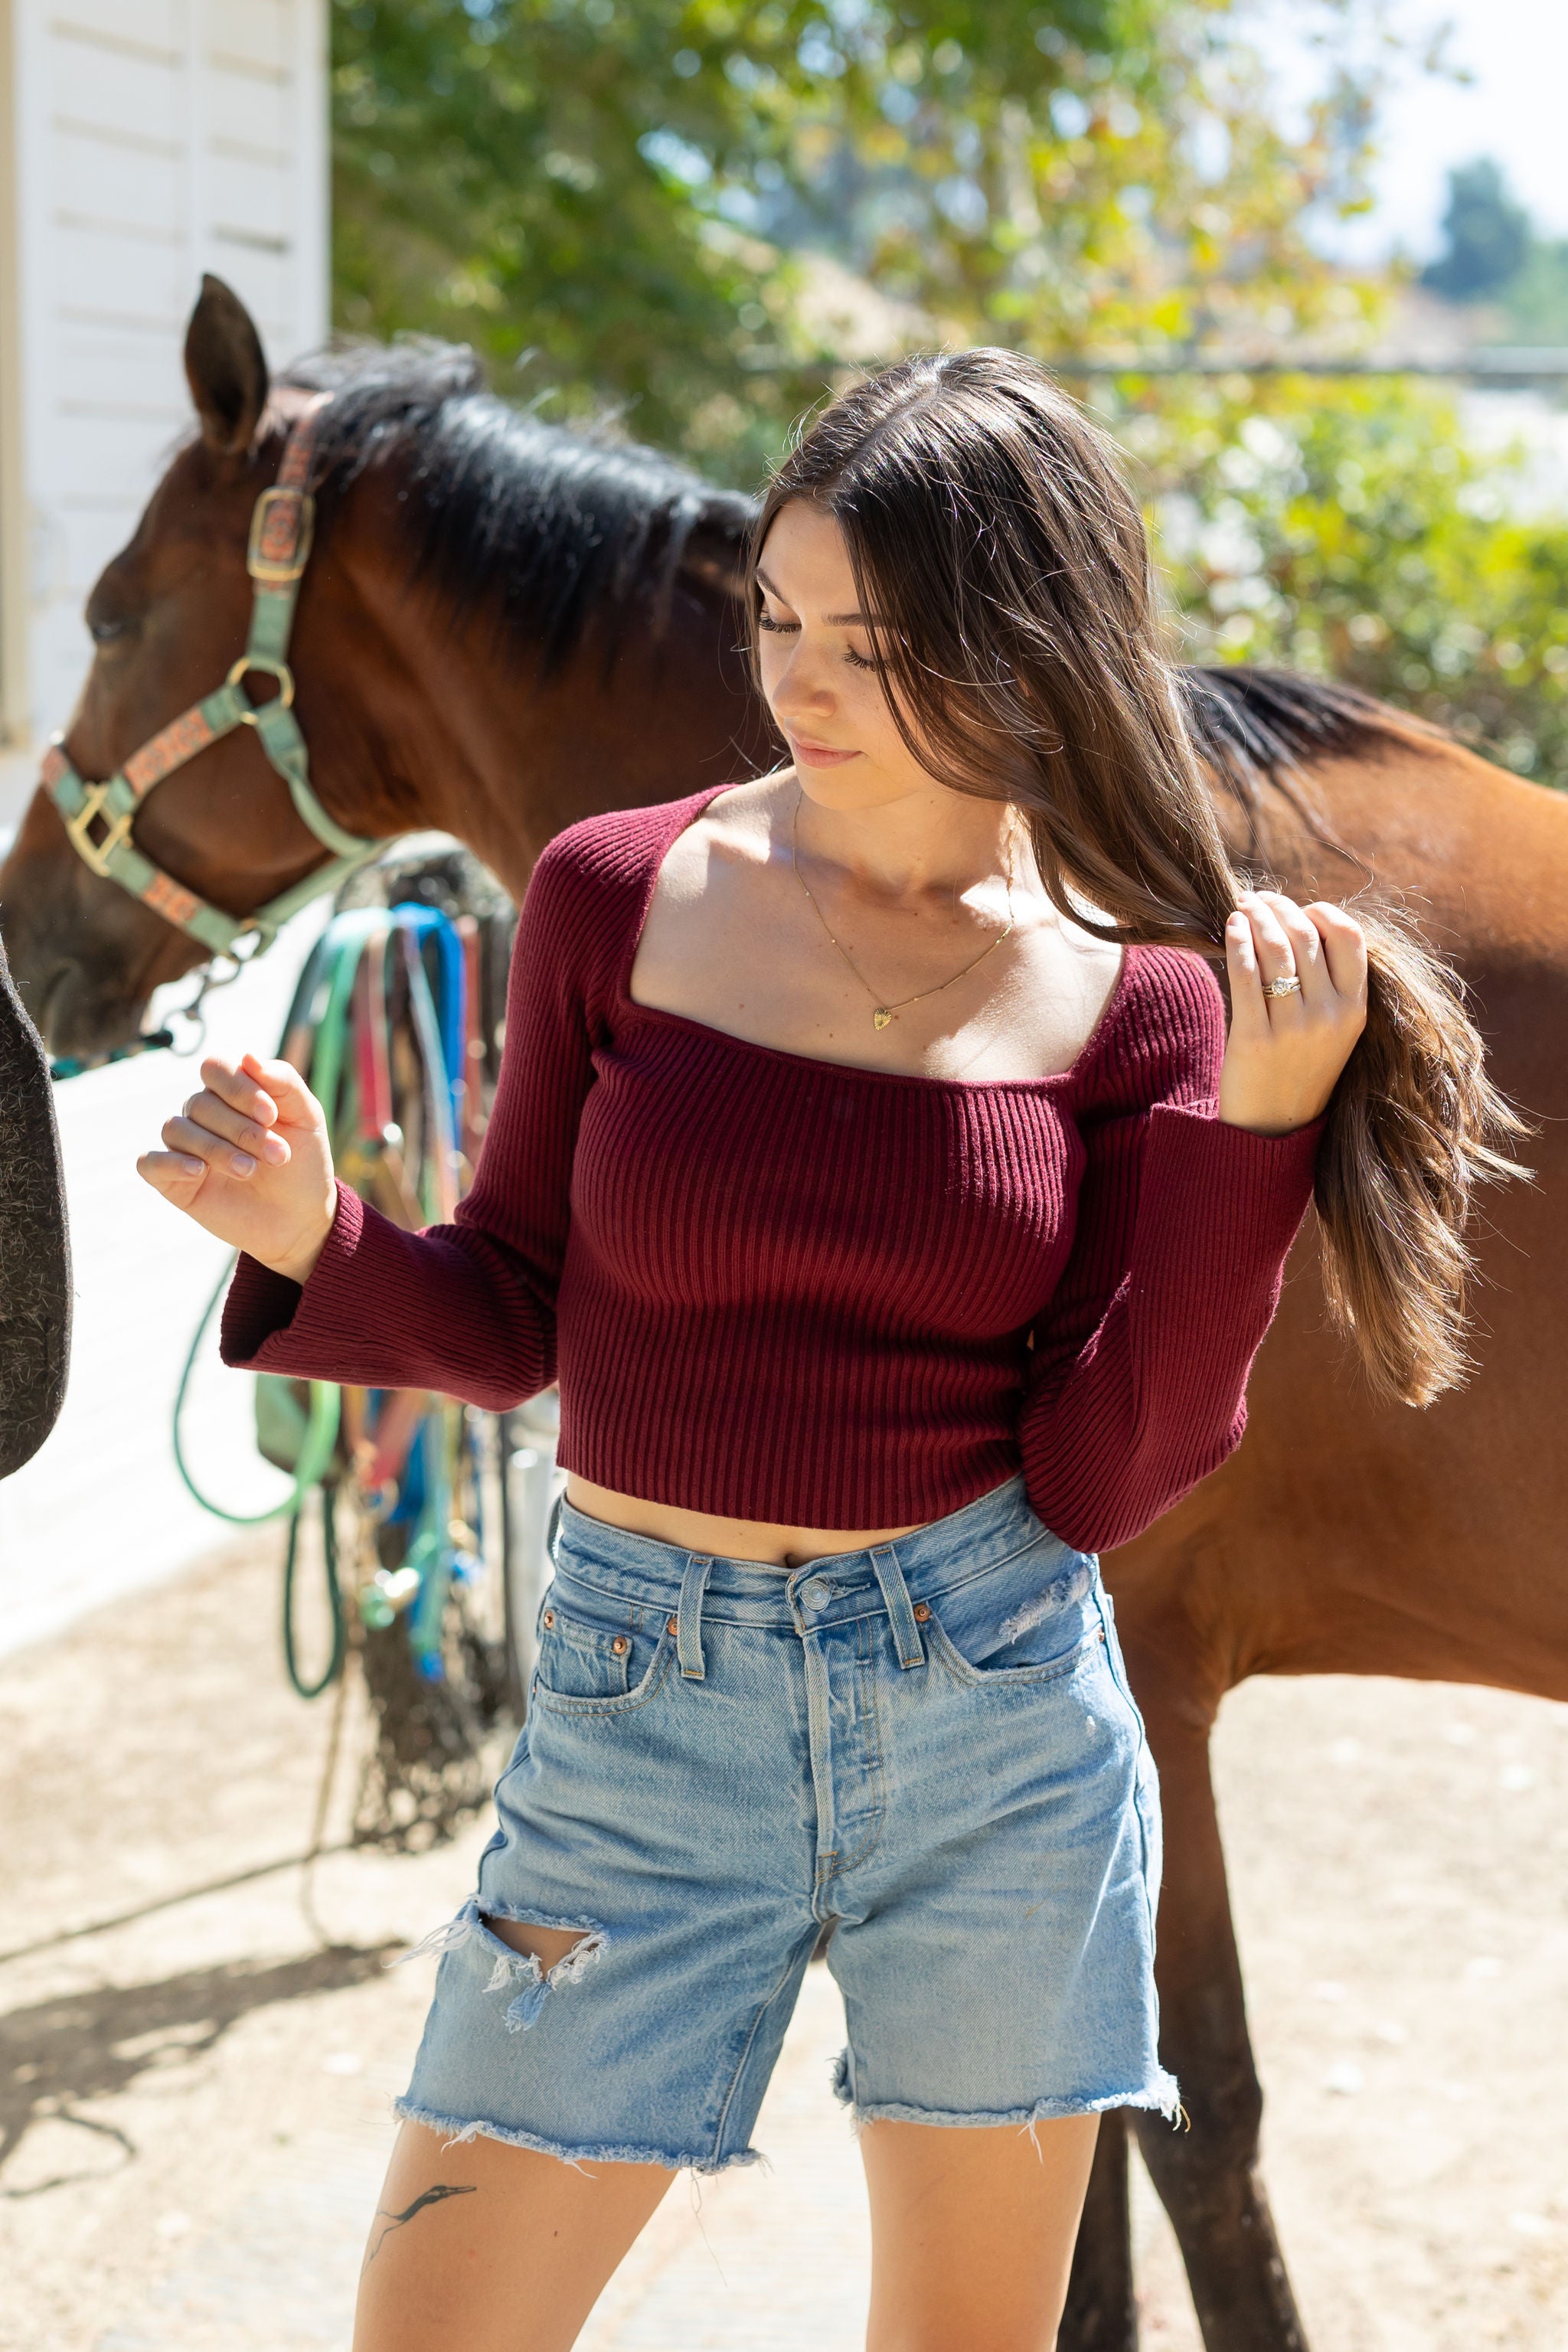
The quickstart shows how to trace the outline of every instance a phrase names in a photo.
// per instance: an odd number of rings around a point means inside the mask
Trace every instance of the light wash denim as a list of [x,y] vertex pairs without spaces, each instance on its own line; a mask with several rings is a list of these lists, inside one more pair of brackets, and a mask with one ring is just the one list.
[[[1016,2126],[1128,2105],[1176,2114],[1176,2084],[1159,2064],[1152,1953],[1161,1854],[1156,1780],[1094,1559],[1062,1545],[1032,1514],[1017,1478],[907,1538],[785,1570],[690,1554],[563,1508],[527,1725],[496,1793],[500,1824],[480,1863],[477,1895],[423,1947],[444,1955],[404,2115],[458,2140],[481,2135],[574,2161],[631,2160],[710,2172],[756,2160],[750,2135],[806,1968],[820,1940],[846,2002],[848,2039],[835,2086],[859,2119]],[[582,1941],[547,1974],[491,1933],[486,1916],[582,1931]]]

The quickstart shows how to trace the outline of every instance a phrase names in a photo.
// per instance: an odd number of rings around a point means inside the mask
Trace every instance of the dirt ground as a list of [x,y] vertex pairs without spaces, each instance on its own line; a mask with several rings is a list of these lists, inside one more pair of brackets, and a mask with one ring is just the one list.
[[[330,1853],[314,1870],[315,1930],[303,1909],[297,1857],[309,1838],[329,1720],[288,1694],[277,1655],[277,1537],[224,1554],[175,1583],[118,1603],[0,1666],[0,2347],[18,2352],[346,2352],[358,2252],[430,1983],[429,1964],[387,1965],[464,1898],[485,1828],[422,1858]],[[1496,1692],[1323,1680],[1250,1685],[1230,1700],[1218,1738],[1218,1771],[1255,2032],[1268,2096],[1267,2168],[1288,2259],[1317,2352],[1568,2352],[1568,2142],[1561,2115],[1568,2032],[1568,1712]],[[826,2080],[841,2032],[831,1980],[814,1969],[756,2137],[773,2165],[676,2188],[589,2325],[587,2352],[849,2352],[858,2343],[868,2270],[862,2197],[853,2144]],[[1168,2230],[1142,2179],[1136,2217],[1149,2352],[1197,2352],[1198,2340]],[[329,1835],[342,1835],[347,1774]]]

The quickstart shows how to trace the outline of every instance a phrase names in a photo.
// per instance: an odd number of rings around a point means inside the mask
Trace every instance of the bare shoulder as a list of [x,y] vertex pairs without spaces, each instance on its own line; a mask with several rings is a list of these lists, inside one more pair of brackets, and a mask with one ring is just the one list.
[[665,907],[687,908],[710,892],[717,880],[744,879],[749,870],[761,876],[767,867],[781,813],[789,803],[779,773],[748,781],[719,793],[670,845],[658,877],[658,898]]
[[1058,911],[1041,891],[1030,926],[1026,967],[1034,983],[1046,986],[1068,1030],[1076,1026],[1085,1037],[1095,1028],[1117,991],[1124,971],[1124,947]]

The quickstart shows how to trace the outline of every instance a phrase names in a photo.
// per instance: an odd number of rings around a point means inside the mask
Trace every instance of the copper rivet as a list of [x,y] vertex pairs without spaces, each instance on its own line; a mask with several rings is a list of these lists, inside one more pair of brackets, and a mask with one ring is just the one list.
[[677,1635],[679,1631],[678,1620],[676,1616],[672,1615],[667,1621],[667,1633],[672,1636]]
[[543,1619],[543,1622],[546,1628],[552,1628],[554,1622],[554,1611],[546,1611]]
[[923,1624],[929,1621],[931,1613],[929,1605],[922,1602],[914,1605],[913,1612],[916,1622]]
[[613,1653],[618,1656],[626,1654],[629,1647],[628,1642],[626,1636],[616,1635],[612,1643]]

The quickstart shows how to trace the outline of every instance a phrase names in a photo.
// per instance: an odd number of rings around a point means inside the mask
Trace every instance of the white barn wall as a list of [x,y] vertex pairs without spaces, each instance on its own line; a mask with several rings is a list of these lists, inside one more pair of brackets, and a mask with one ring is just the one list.
[[[46,738],[68,719],[88,663],[80,607],[100,567],[129,537],[170,445],[190,421],[179,353],[202,270],[226,278],[251,306],[275,364],[321,342],[328,327],[325,0],[0,0],[0,838],[27,803]],[[191,1066],[160,1054],[71,1081],[58,1095],[71,1214],[77,1318],[70,1384],[61,1423],[32,1465],[0,1485],[0,1652],[45,1636],[98,1601],[166,1574],[232,1536],[184,1494],[172,1456],[169,1420],[180,1362],[225,1254],[140,1183],[132,1161],[191,1085]],[[191,1440],[204,1475],[237,1509],[262,1506],[282,1485],[255,1456],[249,1380],[222,1373],[209,1360],[193,1405]],[[294,973],[324,908],[299,917],[267,959],[212,1002],[215,1046],[275,1048]]]
[[16,819],[31,790],[40,746],[68,717],[87,664],[80,606],[100,567],[130,534],[169,446],[190,417],[179,362],[184,325],[204,269],[226,278],[249,304],[275,364],[321,342],[328,328],[326,0],[7,0],[0,21],[9,35],[8,150],[15,273],[0,289],[15,380],[16,412],[0,419],[10,450],[9,474],[0,470],[5,606],[14,619],[5,645],[8,748],[0,758],[0,824]]

